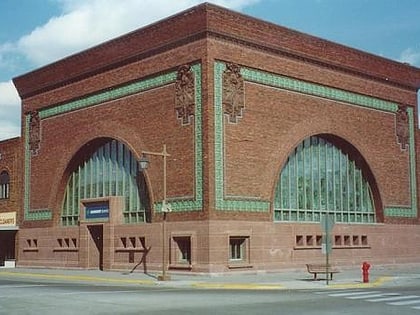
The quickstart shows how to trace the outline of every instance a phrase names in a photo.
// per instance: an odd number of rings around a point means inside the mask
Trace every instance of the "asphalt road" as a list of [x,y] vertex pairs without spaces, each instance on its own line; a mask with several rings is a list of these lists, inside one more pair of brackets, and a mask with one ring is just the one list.
[[182,314],[216,315],[221,314],[256,314],[260,315],[269,314],[306,314],[321,315],[338,314],[343,315],[347,314],[392,315],[420,314],[420,286],[403,287],[332,290],[218,290],[183,288],[174,288],[155,286],[133,286],[97,285],[55,281],[51,282],[20,279],[0,279],[0,314],[61,314],[169,314],[173,315]]

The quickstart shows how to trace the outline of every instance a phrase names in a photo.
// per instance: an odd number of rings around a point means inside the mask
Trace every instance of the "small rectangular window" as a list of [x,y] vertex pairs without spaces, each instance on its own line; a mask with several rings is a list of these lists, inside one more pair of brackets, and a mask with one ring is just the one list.
[[248,248],[248,237],[240,236],[233,236],[229,238],[230,260],[233,261],[244,261],[248,260],[247,254]]
[[6,171],[2,171],[0,175],[0,199],[9,199],[10,183],[10,179],[9,175]]
[[184,237],[175,237],[173,238],[176,245],[176,259],[177,263],[186,264],[191,264],[191,238],[188,236]]
[[364,246],[368,246],[368,240],[367,235],[362,235],[361,238],[361,244]]

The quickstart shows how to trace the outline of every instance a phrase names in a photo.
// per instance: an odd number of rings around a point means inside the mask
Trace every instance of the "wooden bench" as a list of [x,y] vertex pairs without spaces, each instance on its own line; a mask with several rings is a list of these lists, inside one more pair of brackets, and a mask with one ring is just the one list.
[[336,267],[329,265],[328,266],[328,273],[327,270],[327,265],[325,264],[306,264],[307,270],[309,273],[314,275],[314,280],[317,280],[317,274],[326,274],[327,278],[329,273],[330,277],[330,281],[331,280],[333,279],[333,275],[334,273],[338,273],[340,272]]

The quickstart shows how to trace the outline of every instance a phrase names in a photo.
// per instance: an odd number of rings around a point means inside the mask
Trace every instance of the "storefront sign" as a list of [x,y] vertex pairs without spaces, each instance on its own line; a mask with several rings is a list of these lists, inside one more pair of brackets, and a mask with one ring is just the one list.
[[109,218],[109,204],[107,203],[96,203],[94,204],[86,204],[85,207],[85,215],[86,219],[98,219]]
[[16,226],[16,212],[7,212],[3,213],[0,213],[0,227],[9,226]]

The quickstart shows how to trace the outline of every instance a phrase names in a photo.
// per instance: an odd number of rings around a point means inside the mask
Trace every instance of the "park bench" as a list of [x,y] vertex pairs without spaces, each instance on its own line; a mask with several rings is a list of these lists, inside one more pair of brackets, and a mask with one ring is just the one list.
[[317,274],[326,274],[327,278],[329,273],[331,281],[333,278],[333,274],[336,273],[340,272],[336,267],[329,265],[328,266],[328,272],[327,269],[327,264],[306,264],[307,268],[307,270],[309,273],[314,275],[314,280],[317,280]]

